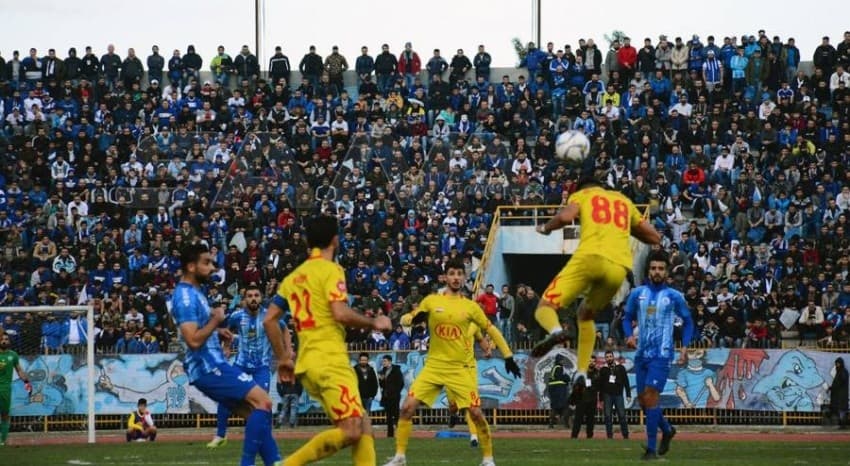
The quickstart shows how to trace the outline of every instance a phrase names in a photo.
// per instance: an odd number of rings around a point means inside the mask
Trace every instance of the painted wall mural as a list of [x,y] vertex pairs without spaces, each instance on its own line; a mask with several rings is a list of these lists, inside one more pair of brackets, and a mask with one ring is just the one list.
[[[841,356],[850,363],[850,354],[843,354],[796,350],[711,349],[690,351],[687,366],[673,366],[660,403],[664,408],[710,408],[809,412],[818,411],[828,395],[826,390],[834,377],[834,360]],[[95,411],[99,414],[125,414],[133,410],[138,399],[144,397],[153,413],[214,413],[217,405],[188,383],[179,354],[162,354],[97,357]],[[21,357],[21,363],[33,385],[33,393],[27,394],[20,379],[13,382],[12,414],[19,416],[40,416],[85,413],[87,404],[85,384],[87,374],[84,356],[66,355]],[[547,408],[549,403],[545,388],[556,354],[565,354],[569,373],[575,372],[576,357],[574,351],[556,350],[541,359],[534,359],[523,353],[514,356],[524,373],[522,380],[516,380],[506,373],[501,359],[482,359],[478,361],[479,387],[484,408],[521,409]],[[383,354],[390,354],[403,371],[407,387],[423,367],[427,354],[415,352],[373,353],[371,363],[378,370]],[[632,352],[616,354],[628,371],[631,383],[634,383]],[[319,404],[304,394],[300,401],[299,412],[321,410]],[[433,407],[446,408],[446,397],[440,397]],[[371,406],[372,411],[380,411],[380,393]],[[275,404],[280,400],[276,389],[271,394]],[[355,363],[358,354],[351,353],[351,365]],[[601,364],[604,356],[600,353],[596,356]]]

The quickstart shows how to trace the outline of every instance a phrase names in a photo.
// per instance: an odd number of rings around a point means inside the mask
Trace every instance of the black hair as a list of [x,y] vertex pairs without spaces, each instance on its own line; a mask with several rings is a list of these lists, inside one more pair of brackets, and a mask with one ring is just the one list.
[[445,270],[447,272],[452,269],[457,269],[465,272],[465,266],[462,260],[458,258],[452,258],[446,262]]
[[147,400],[144,398],[140,398],[138,401],[137,405],[143,405],[141,404],[147,405]]
[[362,352],[358,354],[358,359],[364,357],[369,357],[369,354],[365,352]]
[[384,355],[382,358],[383,360],[387,360],[391,362],[392,362],[392,357],[389,355]]
[[654,261],[657,262],[663,262],[668,265],[668,255],[663,251],[659,250],[651,252],[647,259],[647,264]]
[[186,271],[188,264],[197,262],[203,253],[208,253],[209,251],[207,245],[201,242],[197,242],[195,243],[191,243],[183,247],[180,253],[181,270]]
[[245,287],[246,295],[248,291],[258,290],[262,295],[262,291],[259,286],[253,283],[253,282]]
[[315,218],[307,225],[306,229],[307,243],[310,248],[315,248],[324,249],[331,245],[334,237],[338,235],[338,222],[335,217],[325,216],[320,216]]

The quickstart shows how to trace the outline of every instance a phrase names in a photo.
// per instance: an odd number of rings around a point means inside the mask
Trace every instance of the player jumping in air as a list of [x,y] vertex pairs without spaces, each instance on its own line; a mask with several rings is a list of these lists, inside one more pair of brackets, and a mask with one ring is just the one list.
[[[637,349],[634,359],[638,400],[646,416],[647,447],[643,459],[652,460],[667,453],[676,431],[664,417],[661,409],[658,405],[660,395],[663,391],[675,352],[674,345],[674,320],[677,316],[683,320],[682,337],[682,344],[685,348],[691,340],[694,332],[694,326],[690,311],[682,294],[666,285],[668,259],[662,251],[655,251],[649,257],[649,284],[635,288],[630,294],[627,301],[623,321],[623,329],[629,347]],[[686,364],[687,351],[682,348],[679,364]],[[662,430],[662,438],[660,446],[656,449],[658,427]],[[634,337],[632,325],[636,320],[639,335]]]
[[[265,329],[279,362],[278,371],[282,381],[290,381],[294,373],[312,398],[319,401],[335,426],[318,434],[287,458],[284,464],[288,466],[302,465],[318,461],[348,446],[352,446],[353,463],[357,466],[373,466],[376,460],[371,424],[367,412],[361,404],[357,378],[351,366],[345,341],[346,327],[366,328],[387,332],[391,330],[391,320],[385,316],[371,318],[358,314],[348,306],[348,297],[344,271],[334,260],[335,250],[339,248],[338,225],[336,218],[323,216],[312,220],[307,226],[307,242],[311,249],[310,257],[285,278],[270,305],[264,323]],[[292,367],[290,344],[280,338],[279,320],[286,309],[290,309],[299,341],[298,360]]]
[[[590,176],[580,182],[578,190],[569,197],[567,205],[545,224],[537,227],[539,233],[547,235],[579,219],[581,236],[578,248],[563,269],[555,276],[542,295],[535,316],[536,320],[549,335],[533,348],[532,356],[541,357],[567,337],[559,321],[557,310],[572,304],[583,291],[585,298],[578,313],[578,334],[577,361],[590,361],[595,339],[594,314],[608,305],[622,285],[633,265],[632,253],[629,244],[630,235],[647,244],[658,244],[662,238],[653,226],[645,220],[631,201],[623,194],[603,188],[601,184]],[[575,379],[579,383],[584,374],[579,372]]]

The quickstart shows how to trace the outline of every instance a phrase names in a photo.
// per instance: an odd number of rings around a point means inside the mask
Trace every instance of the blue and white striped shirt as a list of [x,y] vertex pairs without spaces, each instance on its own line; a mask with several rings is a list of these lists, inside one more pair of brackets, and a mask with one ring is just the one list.
[[632,334],[632,322],[637,320],[639,330],[638,345],[635,357],[644,358],[673,359],[675,343],[673,336],[675,316],[681,317],[683,324],[683,330],[682,339],[685,346],[689,343],[693,335],[694,326],[690,311],[683,296],[679,291],[665,286],[644,285],[636,288],[630,293],[626,304],[623,323],[624,334],[629,338]]
[[[172,299],[172,313],[178,326],[188,322],[195,322],[199,328],[206,326],[210,319],[210,308],[206,297],[199,289],[188,283],[180,282],[175,287]],[[180,342],[184,348],[185,354],[184,367],[190,382],[194,382],[202,376],[215,371],[218,365],[226,362],[217,332],[213,332],[202,346],[196,350],[191,349],[186,343],[180,331]]]
[[[267,313],[267,308],[261,306],[256,315],[252,315],[247,309],[236,310],[228,319],[228,328],[235,330],[238,336],[239,349],[233,364],[251,373],[258,368],[270,366],[272,355],[272,348],[264,329],[263,322]],[[281,328],[285,327],[288,315],[279,320]]]

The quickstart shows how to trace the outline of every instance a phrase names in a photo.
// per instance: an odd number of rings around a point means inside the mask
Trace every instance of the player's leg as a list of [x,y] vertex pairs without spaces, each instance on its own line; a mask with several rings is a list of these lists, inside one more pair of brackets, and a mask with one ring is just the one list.
[[259,454],[266,465],[273,464],[281,460],[281,456],[272,434],[272,402],[268,393],[257,385],[251,389],[244,399],[251,408],[250,413],[246,419],[245,432],[245,440],[243,444],[243,465],[252,465],[257,454]]
[[[670,442],[675,434],[675,429],[664,419],[662,411],[658,404],[669,370],[669,361],[650,360],[641,362],[643,375],[640,386],[639,402],[645,414],[646,422],[647,448],[644,458],[651,459],[661,454],[662,449],[665,454],[669,449]],[[662,446],[658,447],[657,438],[659,426],[663,430]]]
[[580,368],[576,380],[585,375],[582,365],[591,359],[595,342],[596,331],[594,318],[595,314],[609,304],[619,290],[626,278],[627,270],[623,267],[600,257],[595,262],[593,266],[595,271],[591,276],[590,285],[586,298],[582,303],[577,315],[578,321],[578,337],[577,356]]
[[334,423],[334,427],[320,432],[286,459],[283,465],[290,466],[299,466],[315,462],[332,455],[345,447],[356,444],[363,435],[363,417],[365,413],[360,401],[357,381],[347,362],[343,365],[336,364],[329,366],[308,369],[300,378],[303,387],[312,398],[319,400],[325,411]]
[[5,445],[6,441],[7,441],[10,428],[10,419],[11,397],[11,389],[6,390],[0,390],[0,446]]
[[212,440],[205,446],[208,448],[217,448],[227,444],[226,435],[230,410],[224,403],[218,403],[216,418],[216,434]]
[[469,410],[466,410],[465,415],[465,419],[470,435],[470,447],[478,447],[479,445],[478,430],[476,425],[472,418]]
[[576,299],[587,286],[590,269],[583,266],[583,258],[572,258],[562,270],[555,276],[541,296],[538,306],[535,312],[535,319],[548,335],[532,349],[532,356],[539,357],[544,355],[557,345],[564,342],[566,338],[566,334],[563,330],[557,314],[557,310],[570,304]]
[[[411,385],[406,398],[401,408],[398,424],[395,434],[396,444],[396,452],[394,456],[385,466],[404,466],[406,462],[406,452],[410,436],[412,432],[412,419],[420,403],[431,407],[443,388],[442,375],[426,365]],[[452,394],[447,392],[450,400]]]
[[475,428],[482,454],[482,465],[493,465],[493,443],[489,425],[480,408],[481,403],[478,391],[477,378],[477,372],[467,371],[465,373],[459,372],[453,375],[444,375],[445,390],[449,398],[454,400],[460,410],[466,410]]
[[360,420],[360,434],[358,439],[353,443],[352,454],[353,464],[356,466],[372,466],[376,464],[376,457],[373,430],[369,414],[364,410],[363,416]]

